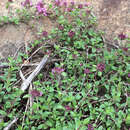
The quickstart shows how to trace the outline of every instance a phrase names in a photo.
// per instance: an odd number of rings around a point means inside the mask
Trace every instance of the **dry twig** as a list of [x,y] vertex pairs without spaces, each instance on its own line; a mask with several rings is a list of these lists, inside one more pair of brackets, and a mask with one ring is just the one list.
[[28,88],[29,85],[32,81],[38,74],[43,67],[46,63],[49,57],[50,56],[45,56],[36,68],[30,75],[26,80],[25,79],[21,86],[21,90],[24,91]]
[[[21,86],[21,90],[23,90],[23,93],[28,87],[30,83],[31,85],[32,80],[37,76],[40,71],[46,63],[49,57],[50,56],[45,56],[36,68],[30,75],[26,80],[24,76],[22,73],[22,71],[20,71],[20,76],[23,81],[22,85]],[[13,121],[8,124],[9,125],[2,130],[9,130],[11,127],[18,119],[16,116]],[[29,100],[28,100],[25,111],[26,112],[28,108],[29,102]],[[30,99],[30,105],[32,105],[32,101],[31,103],[32,99]],[[24,122],[25,115],[24,114],[23,121]]]
[[17,123],[15,122],[19,119],[16,117],[15,116],[14,120],[13,120],[7,125],[8,126],[3,129],[4,130],[9,130],[14,123]]

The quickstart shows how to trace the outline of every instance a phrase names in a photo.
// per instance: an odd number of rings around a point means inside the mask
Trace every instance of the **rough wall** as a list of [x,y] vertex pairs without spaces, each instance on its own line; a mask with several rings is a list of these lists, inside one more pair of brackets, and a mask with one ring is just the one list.
[[[81,2],[83,3],[88,2],[90,2],[90,4],[93,8],[93,11],[96,16],[98,20],[98,29],[100,29],[104,31],[105,33],[105,37],[110,40],[108,41],[113,41],[114,38],[115,37],[120,33],[122,32],[128,35],[130,35],[130,0],[81,0],[74,0],[77,4]],[[27,26],[23,24],[18,27],[17,26],[9,25],[5,27],[0,27],[0,47],[1,51],[0,53],[0,57],[4,58],[11,54],[14,54],[15,52],[19,47],[22,43],[24,45],[26,41],[28,42],[33,39],[33,35],[31,30],[28,30]],[[53,23],[48,19],[44,19],[40,21],[40,25],[39,23],[38,25],[36,20],[36,26],[45,28],[45,30],[50,31],[53,26]],[[8,0],[0,0],[0,16],[9,14],[8,13],[8,11],[6,8],[6,4]],[[21,2],[25,0],[12,0],[14,1],[11,5],[11,9],[15,11],[15,9],[21,8]],[[32,0],[35,5],[39,0]],[[47,3],[50,3],[51,0],[43,0]],[[69,2],[71,2],[71,0],[66,0]],[[33,24],[35,24],[35,21],[33,21]],[[111,43],[114,44],[113,42]]]
[[128,0],[92,0],[92,4],[94,8],[95,15],[97,16],[99,25],[98,28],[103,30],[104,32],[105,30],[106,36],[107,38],[112,40],[112,39],[120,33],[123,32],[127,34],[128,35],[130,35],[130,1]]

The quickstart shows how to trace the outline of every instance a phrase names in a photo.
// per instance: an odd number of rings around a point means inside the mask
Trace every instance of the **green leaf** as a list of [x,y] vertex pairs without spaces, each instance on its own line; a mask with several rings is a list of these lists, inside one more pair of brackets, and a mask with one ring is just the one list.
[[55,105],[54,109],[58,109],[65,110],[65,109],[62,105],[58,104],[58,106],[56,103],[56,107]]
[[[101,126],[96,130],[104,130],[103,126]],[[111,130],[109,129],[108,129],[106,130]]]
[[57,51],[58,50],[60,49],[60,45],[54,45],[54,47]]
[[36,130],[34,126],[32,126],[31,130]]
[[99,71],[98,74],[98,76],[102,76],[102,72]]
[[70,97],[65,97],[63,100],[67,102],[73,101],[74,97],[72,96],[68,96]]
[[77,94],[76,96],[76,100],[79,100],[81,98],[80,94]]
[[8,100],[6,103],[6,108],[10,108],[11,106],[11,104]]
[[6,112],[2,110],[0,110],[0,115],[5,116],[6,114]]
[[75,118],[75,122],[76,126],[75,125],[76,129],[75,127],[76,130],[80,127],[81,123],[81,121],[77,118]]
[[62,72],[61,76],[62,74],[62,76],[67,77],[67,73],[66,72]]
[[92,48],[92,52],[95,53],[96,52],[96,48]]
[[128,97],[127,100],[128,107],[130,107],[130,97]]
[[27,94],[22,97],[24,98],[28,98],[32,95],[29,94]]
[[91,118],[86,118],[85,120],[84,118],[83,124],[85,125],[89,123],[90,119]]
[[126,125],[129,126],[130,126],[130,114],[128,114],[125,120]]
[[51,128],[53,125],[53,124],[49,119],[47,122],[46,120],[46,125],[50,126]]

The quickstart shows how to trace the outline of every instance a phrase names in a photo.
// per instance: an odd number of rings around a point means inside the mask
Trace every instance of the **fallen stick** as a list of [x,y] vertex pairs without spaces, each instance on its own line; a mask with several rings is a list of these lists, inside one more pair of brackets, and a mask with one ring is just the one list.
[[[37,67],[35,69],[26,80],[25,78],[21,71],[20,70],[20,75],[23,81],[22,86],[21,84],[21,89],[23,92],[27,89],[29,85],[32,81],[38,74],[43,67],[46,63],[49,57],[50,56],[45,56],[41,61]],[[18,118],[16,116],[13,121],[12,121],[7,125],[8,126],[3,129],[4,130],[9,130],[11,128],[13,124],[17,122]]]
[[[38,74],[43,67],[46,63],[48,60],[49,56],[45,56],[41,61],[37,67],[35,69],[26,80],[24,76],[24,74],[23,76],[21,69],[20,72],[20,77],[22,78],[23,82],[20,89],[24,92],[28,87],[29,85],[32,81]],[[16,116],[13,121],[12,121],[7,125],[8,126],[3,129],[4,130],[9,130],[12,126],[13,124],[17,122],[18,118]]]
[[15,122],[19,119],[15,117],[8,125],[8,126],[3,129],[4,130],[9,130],[14,123],[17,123]]
[[22,80],[23,81],[25,81],[26,80],[21,70],[20,71],[19,73]]
[[30,75],[26,80],[24,80],[21,86],[21,90],[24,91],[28,88],[29,85],[32,81],[38,74],[43,67],[46,63],[49,57],[50,56],[45,56],[36,68]]

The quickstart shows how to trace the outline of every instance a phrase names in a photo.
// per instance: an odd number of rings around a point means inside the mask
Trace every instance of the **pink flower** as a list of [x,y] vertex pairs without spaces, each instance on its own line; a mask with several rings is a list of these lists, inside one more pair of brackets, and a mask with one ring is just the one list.
[[30,0],[26,0],[20,4],[24,5],[22,6],[28,6],[26,5],[32,6],[32,1]]
[[83,66],[83,63],[80,63],[80,66]]
[[56,67],[52,69],[52,73],[55,74],[61,74],[64,70],[65,69],[58,67]]
[[66,7],[67,7],[67,3],[66,0],[62,0],[61,5],[62,5]]
[[66,8],[67,6],[67,2],[64,2],[63,4]]
[[8,0],[8,2],[13,2],[13,0]]
[[48,32],[44,31],[43,30],[42,34],[45,38],[46,37],[48,36]]
[[79,4],[78,7],[80,9],[84,8],[83,7],[83,4]]
[[59,28],[58,26],[59,30],[63,31],[61,30],[64,30],[64,26],[60,25],[59,24]]
[[105,65],[102,63],[101,63],[97,65],[97,70],[101,71],[101,72],[105,70]]
[[77,59],[77,55],[76,54],[72,54],[72,57],[75,59]]
[[69,12],[73,11],[73,8],[67,8],[68,13]]
[[90,9],[86,9],[86,13],[87,15],[91,13],[91,10]]
[[128,78],[130,78],[130,73],[128,73]]
[[41,14],[41,13],[45,16],[47,16],[47,10],[44,6],[44,3],[41,1],[39,1],[36,6],[36,8],[39,14]]
[[91,125],[93,124],[88,124],[88,130],[94,130],[93,126]]
[[83,5],[87,7],[91,4],[89,2],[88,2]]
[[89,69],[85,69],[84,72],[85,74],[89,74],[90,72],[90,70]]
[[123,48],[123,50],[127,52],[128,50],[128,48]]
[[121,39],[119,40],[125,40],[127,38],[125,34],[122,33],[117,36]]
[[69,33],[68,31],[68,35],[71,39],[75,34],[75,32],[71,31]]
[[75,4],[75,2],[73,1],[71,1],[71,5],[74,6]]
[[37,90],[33,89],[30,93],[32,96],[33,97],[37,97],[42,96],[42,92],[41,92]]
[[57,6],[60,6],[61,4],[60,0],[55,0],[54,4]]
[[68,111],[72,110],[70,106],[65,106],[65,109]]

